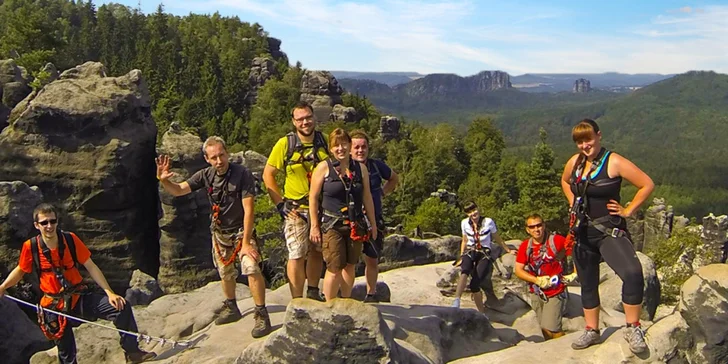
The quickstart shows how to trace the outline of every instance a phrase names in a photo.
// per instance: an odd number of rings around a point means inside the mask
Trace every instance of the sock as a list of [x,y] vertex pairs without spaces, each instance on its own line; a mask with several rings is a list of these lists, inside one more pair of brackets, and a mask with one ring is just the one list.
[[598,329],[593,328],[587,325],[585,328],[585,330],[590,331],[594,331],[598,333],[601,331]]
[[638,320],[637,322],[631,323],[627,323],[627,326],[628,328],[633,327],[640,327],[641,325],[641,324]]
[[266,305],[265,304],[261,305],[257,305],[256,303],[256,308],[259,309],[265,309],[266,307]]

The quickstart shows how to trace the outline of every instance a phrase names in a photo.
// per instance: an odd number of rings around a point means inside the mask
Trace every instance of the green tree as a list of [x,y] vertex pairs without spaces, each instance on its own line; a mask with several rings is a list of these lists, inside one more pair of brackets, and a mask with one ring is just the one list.
[[406,221],[405,228],[408,232],[418,227],[424,232],[433,232],[439,235],[443,235],[450,234],[459,235],[459,226],[461,213],[458,208],[436,198],[428,198],[419,206],[413,216],[408,217]]

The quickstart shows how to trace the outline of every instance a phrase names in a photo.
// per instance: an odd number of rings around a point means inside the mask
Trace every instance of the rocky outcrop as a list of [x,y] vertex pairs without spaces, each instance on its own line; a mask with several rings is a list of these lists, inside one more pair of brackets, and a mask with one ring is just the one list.
[[483,71],[475,75],[467,77],[462,77],[452,74],[431,74],[403,85],[395,86],[396,91],[402,90],[408,97],[439,96],[454,96],[464,94],[484,93],[501,89],[505,89],[512,88],[510,77],[507,73],[499,71]]
[[591,85],[589,80],[583,78],[579,78],[574,82],[573,91],[575,93],[586,93],[591,91]]
[[456,193],[450,192],[448,190],[444,189],[439,189],[436,191],[431,193],[430,196],[434,198],[436,198],[450,205],[452,205],[457,206],[458,202],[458,197]]
[[7,121],[11,110],[21,101],[30,94],[32,90],[29,86],[30,79],[27,74],[27,72],[24,68],[17,65],[13,59],[0,60],[0,131],[8,125]]
[[254,57],[249,73],[248,81],[250,86],[250,89],[245,97],[247,103],[250,105],[254,104],[257,99],[259,89],[264,85],[266,81],[273,77],[278,77],[278,72],[275,66],[275,62],[269,58],[263,57]]
[[[655,248],[659,242],[669,238],[674,230],[686,227],[690,220],[681,215],[675,216],[673,207],[666,204],[665,200],[661,198],[654,198],[653,203],[646,211],[644,215],[644,219],[641,224],[637,221],[629,221],[629,225],[630,232],[637,231],[637,234],[632,235],[632,239],[636,249],[640,251],[648,251]],[[641,234],[638,234],[641,227]],[[632,225],[634,225],[636,229]]]
[[678,309],[690,328],[695,344],[686,354],[690,363],[728,363],[728,290],[728,264],[714,264],[699,269],[696,274],[686,281],[681,290],[681,297]]
[[130,288],[126,290],[125,298],[128,304],[133,305],[148,305],[154,300],[162,296],[163,293],[155,279],[139,270],[135,270],[129,283]]
[[[385,238],[383,252],[382,250],[379,266],[380,271],[390,270],[396,268],[417,265],[421,265],[449,261],[454,261],[459,252],[461,238],[454,236],[447,236],[439,238],[424,240],[411,239],[403,235],[390,235]],[[363,263],[361,267],[363,270]]]
[[400,126],[400,121],[397,117],[393,116],[382,116],[380,119],[380,125],[379,134],[381,139],[385,142],[395,139],[399,138]]
[[0,273],[4,278],[9,271],[16,265],[22,243],[36,232],[33,223],[32,212],[35,207],[43,201],[43,196],[37,186],[29,187],[26,183],[19,181],[12,182],[0,182]]
[[94,253],[94,259],[104,272],[113,287],[118,290],[126,287],[133,270],[139,268],[155,277],[159,264],[159,247],[157,243],[155,157],[156,126],[151,116],[148,90],[139,70],[135,70],[119,77],[106,77],[102,64],[89,62],[64,72],[60,77],[26,99],[12,111],[9,125],[0,135],[0,180],[19,180],[39,187],[46,201],[59,205],[63,229],[76,231]]
[[346,123],[354,123],[358,122],[362,119],[361,116],[354,107],[346,107],[340,104],[338,104],[333,106],[332,112],[330,117],[330,121],[336,122],[338,121]]
[[291,302],[288,306],[283,327],[265,339],[249,346],[239,358],[247,363],[309,363],[332,362],[403,363],[426,363],[422,360],[412,360],[412,354],[395,342],[392,332],[386,324],[377,308],[351,300],[336,300],[330,303],[320,303],[312,300],[298,299]]
[[712,257],[712,261],[706,263],[706,264],[718,262],[722,254],[722,247],[724,242],[728,241],[728,216],[724,215],[718,216],[714,216],[712,213],[702,219],[702,226],[701,237],[705,243],[704,247],[708,252],[702,256],[708,256]]
[[267,37],[268,50],[272,57],[277,60],[288,61],[287,54],[281,51],[281,44],[282,44],[281,40],[273,37]]
[[305,101],[313,106],[316,119],[320,122],[325,122],[331,120],[334,106],[342,103],[342,98],[343,90],[334,76],[329,71],[313,71],[307,70],[302,77],[301,86],[301,93],[300,100]]
[[[175,197],[166,192],[161,185],[158,187],[163,215],[159,221],[160,235],[159,241],[160,249],[160,269],[158,279],[160,287],[167,293],[177,293],[193,289],[218,278],[212,262],[209,226],[210,205],[205,190],[201,189],[184,196]],[[175,182],[182,182],[199,170],[208,166],[201,151],[202,143],[199,137],[182,130],[179,124],[173,122],[169,130],[163,135],[159,153],[171,156],[171,169],[176,175],[171,179]]]
[[0,327],[0,356],[4,363],[27,363],[33,354],[39,351],[51,349],[53,343],[47,340],[38,327],[36,323],[32,322],[24,312],[13,302],[6,298],[0,298],[0,315],[3,321]]

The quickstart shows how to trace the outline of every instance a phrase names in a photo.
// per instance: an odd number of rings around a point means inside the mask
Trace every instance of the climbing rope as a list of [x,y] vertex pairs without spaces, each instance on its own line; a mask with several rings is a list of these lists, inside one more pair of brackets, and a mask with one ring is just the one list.
[[46,308],[41,307],[39,304],[33,304],[6,294],[3,296],[16,302],[35,309],[39,315],[43,315],[44,312],[49,312],[65,318],[103,328],[116,331],[125,335],[137,337],[137,342],[141,342],[143,341],[148,344],[153,341],[159,342],[162,345],[170,344],[174,349],[178,346],[183,347],[190,347],[192,344],[188,341],[177,341],[143,334],[119,329],[90,321],[63,313]]

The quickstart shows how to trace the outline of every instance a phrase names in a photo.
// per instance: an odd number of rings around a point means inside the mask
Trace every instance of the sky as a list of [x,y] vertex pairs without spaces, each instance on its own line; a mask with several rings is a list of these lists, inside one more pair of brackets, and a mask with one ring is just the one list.
[[[529,73],[681,73],[692,70],[711,70],[728,74],[728,1],[683,1],[661,0],[625,1],[543,1],[531,0],[495,1],[343,0],[164,0],[165,11],[176,15],[220,13],[225,16],[237,16],[243,21],[260,23],[270,35],[282,40],[282,48],[292,64],[299,60],[307,69],[388,72],[451,73],[466,76],[485,70],[502,70],[514,75]],[[140,8],[147,14],[154,12],[161,0],[118,0],[114,2]]]

